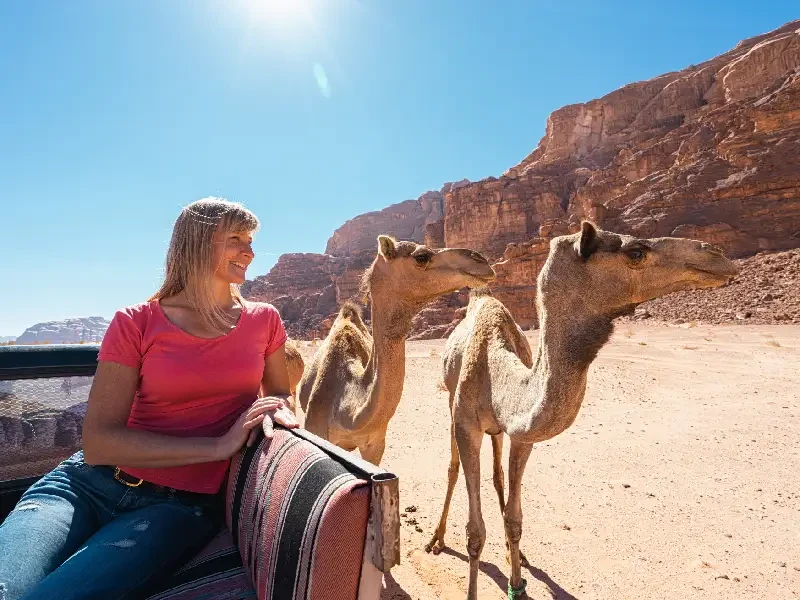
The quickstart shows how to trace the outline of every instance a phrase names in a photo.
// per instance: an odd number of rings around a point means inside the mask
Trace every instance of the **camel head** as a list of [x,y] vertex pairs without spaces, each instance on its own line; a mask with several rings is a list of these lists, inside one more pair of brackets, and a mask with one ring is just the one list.
[[472,250],[457,248],[431,249],[426,246],[409,241],[399,241],[381,234],[378,238],[378,253],[370,268],[365,273],[362,288],[372,294],[378,292],[389,295],[397,300],[417,306],[424,304],[436,297],[466,287],[482,287],[494,279],[495,275],[486,258]]
[[583,221],[580,232],[554,238],[551,243],[549,256],[538,278],[539,297],[545,308],[560,303],[569,304],[572,309],[584,310],[589,314],[613,316],[629,312],[639,303],[680,290],[720,287],[739,273],[737,265],[723,255],[722,250],[708,243],[684,238],[638,238],[601,230],[589,222]]

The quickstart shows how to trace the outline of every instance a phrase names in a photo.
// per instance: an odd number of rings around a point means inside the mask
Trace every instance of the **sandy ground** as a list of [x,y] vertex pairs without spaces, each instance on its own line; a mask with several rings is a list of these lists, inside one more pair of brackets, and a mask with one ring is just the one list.
[[[800,599],[800,326],[758,326],[656,327],[622,323],[591,368],[586,399],[574,425],[562,435],[535,447],[525,474],[523,490],[524,531],[521,546],[533,566],[523,569],[530,598],[567,600],[618,599]],[[402,523],[401,562],[387,578],[382,600],[443,598],[464,600],[468,573],[465,539],[467,500],[462,474],[458,480],[448,523],[447,547],[438,557],[423,551],[437,523],[446,487],[449,441],[447,394],[437,388],[443,340],[409,342],[404,397],[391,424],[382,466],[400,477]],[[487,533],[479,581],[479,598],[506,599],[509,568],[505,560],[503,525],[491,479],[491,445],[487,437],[482,449],[482,504]],[[315,350],[306,343],[302,351],[307,358]],[[538,333],[530,332],[533,345]]]

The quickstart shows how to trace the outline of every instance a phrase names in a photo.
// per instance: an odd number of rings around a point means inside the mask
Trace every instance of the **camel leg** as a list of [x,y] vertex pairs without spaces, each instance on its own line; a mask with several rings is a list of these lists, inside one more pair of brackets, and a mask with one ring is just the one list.
[[[504,492],[504,474],[502,464],[503,433],[492,435],[493,457],[493,476],[494,486],[498,496],[500,506],[501,514],[504,514],[506,506]],[[506,557],[507,563],[511,564],[511,555],[507,539],[506,541]],[[527,558],[520,550],[520,559],[523,564],[528,564]]]
[[370,439],[368,443],[364,446],[359,448],[360,452],[362,458],[376,466],[379,466],[385,449],[385,434],[378,438]]
[[505,511],[504,476],[504,472],[502,466],[503,432],[491,436],[492,447],[493,451],[493,482],[499,501],[501,513]]
[[522,530],[521,487],[525,468],[532,449],[532,444],[526,444],[515,442],[512,437],[510,449],[509,466],[509,491],[508,500],[504,514],[504,523],[507,543],[509,550],[511,566],[511,577],[509,583],[510,589],[518,590],[525,586],[521,576],[521,554],[519,548]]
[[439,523],[430,541],[425,547],[426,552],[432,552],[436,555],[445,547],[444,538],[446,530],[446,524],[453,492],[458,478],[460,463],[458,448],[455,437],[454,425],[451,420],[451,452],[450,463],[448,469],[448,485],[445,499]]
[[467,600],[477,600],[477,584],[480,556],[485,543],[486,533],[481,511],[480,484],[480,449],[484,433],[478,429],[478,424],[474,422],[474,428],[470,428],[473,422],[455,424],[455,435],[459,454],[463,467],[468,495],[469,509],[469,518],[466,529],[470,571]]

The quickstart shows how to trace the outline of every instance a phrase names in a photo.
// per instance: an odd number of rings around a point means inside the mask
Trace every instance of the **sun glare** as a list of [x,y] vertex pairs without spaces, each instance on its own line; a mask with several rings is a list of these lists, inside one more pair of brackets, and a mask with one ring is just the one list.
[[288,26],[296,23],[308,16],[308,2],[305,0],[247,0],[246,5],[249,19],[253,21],[267,23],[280,26]]

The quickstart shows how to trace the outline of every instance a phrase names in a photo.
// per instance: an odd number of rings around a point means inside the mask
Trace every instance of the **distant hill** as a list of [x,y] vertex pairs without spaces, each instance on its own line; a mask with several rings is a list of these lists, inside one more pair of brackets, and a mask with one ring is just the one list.
[[34,344],[40,344],[85,343],[97,343],[101,341],[110,323],[107,319],[97,316],[92,316],[39,323],[30,327],[14,341],[17,345]]
[[5,343],[12,342],[16,340],[16,336],[0,336],[0,343]]

